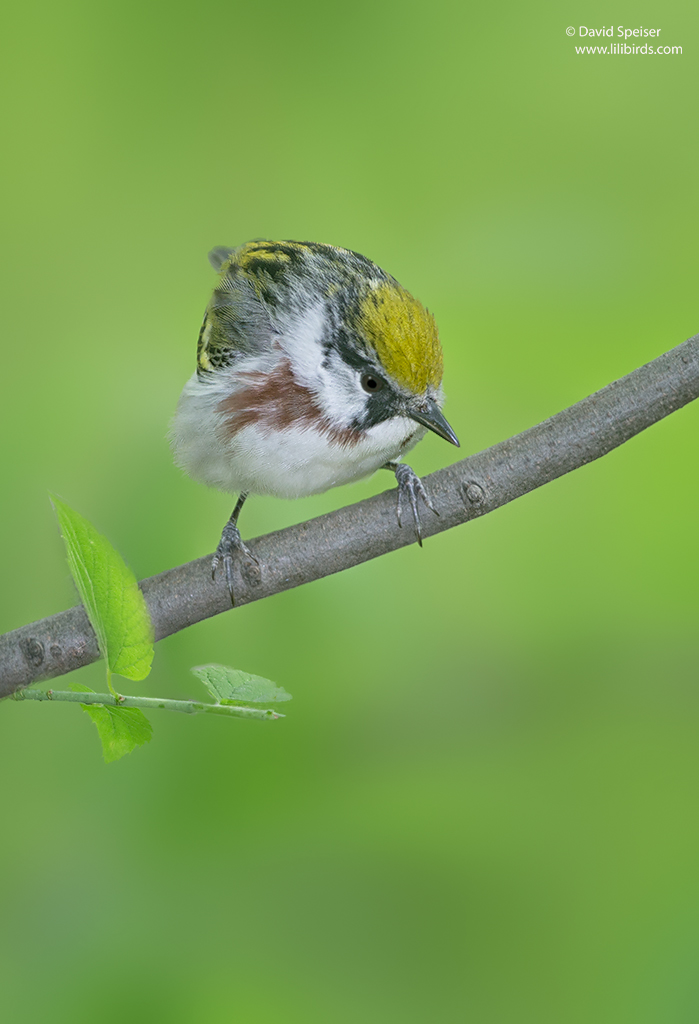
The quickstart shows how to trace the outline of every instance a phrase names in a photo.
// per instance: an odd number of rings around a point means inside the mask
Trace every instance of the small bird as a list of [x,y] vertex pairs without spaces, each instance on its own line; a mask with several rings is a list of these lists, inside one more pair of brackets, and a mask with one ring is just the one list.
[[176,463],[196,480],[239,497],[224,529],[212,563],[212,577],[222,561],[233,600],[233,560],[236,553],[258,562],[242,541],[237,522],[245,499],[251,493],[293,498],[324,492],[330,488],[369,476],[381,467],[394,472],[398,485],[398,524],[406,503],[411,506],[418,542],[422,544],[418,499],[438,515],[418,475],[400,460],[430,429],[458,447],[457,437],[442,413],[442,353],[434,317],[397,281],[364,256],[350,250],[312,242],[254,240],[237,248],[215,247],[208,257],[220,277],[204,317],[198,341],[197,369],[182,391],[170,432]]

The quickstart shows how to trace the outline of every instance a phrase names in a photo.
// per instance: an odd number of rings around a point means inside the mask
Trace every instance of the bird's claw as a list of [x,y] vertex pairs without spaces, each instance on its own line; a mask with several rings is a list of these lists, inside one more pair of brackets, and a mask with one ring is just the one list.
[[232,603],[234,603],[233,578],[233,565],[234,555],[238,553],[259,568],[259,561],[242,540],[239,529],[235,523],[229,521],[224,528],[211,565],[212,580],[214,580],[218,566],[222,562],[224,567],[226,580]]
[[418,544],[422,547],[422,532],[417,499],[421,498],[425,504],[435,515],[439,515],[430,498],[421,480],[408,464],[397,463],[394,470],[398,486],[397,518],[399,527],[403,528],[402,515],[404,502],[409,502],[413,517]]

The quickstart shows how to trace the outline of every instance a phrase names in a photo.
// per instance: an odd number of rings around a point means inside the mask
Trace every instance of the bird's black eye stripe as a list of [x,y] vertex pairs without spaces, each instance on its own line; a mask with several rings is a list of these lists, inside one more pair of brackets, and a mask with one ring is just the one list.
[[361,376],[360,382],[363,389],[368,393],[374,393],[380,391],[384,385],[384,381],[376,375],[371,373],[366,373]]

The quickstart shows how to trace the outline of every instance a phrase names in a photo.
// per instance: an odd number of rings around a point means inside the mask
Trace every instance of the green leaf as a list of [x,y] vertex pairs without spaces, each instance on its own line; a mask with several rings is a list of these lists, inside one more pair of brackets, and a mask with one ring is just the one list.
[[192,673],[202,682],[218,703],[224,704],[255,703],[274,703],[292,699],[290,694],[267,679],[222,665],[211,664],[191,668]]
[[[126,708],[97,704],[79,705],[89,716],[96,726],[102,744],[104,760],[108,763],[119,759],[137,747],[150,741],[152,736],[152,725],[139,708]],[[70,688],[75,692],[94,692],[91,688],[79,683],[71,683]]]
[[96,704],[89,705],[81,704],[82,708],[90,717],[96,726],[102,744],[104,760],[108,763],[119,759],[137,747],[150,741],[152,734],[151,724],[140,709],[115,707]]
[[106,538],[97,532],[90,522],[55,497],[51,496],[67,551],[70,570],[91,624],[96,634],[101,652],[110,670],[132,680],[142,680],[148,675],[153,657],[153,630],[145,600],[134,575]]

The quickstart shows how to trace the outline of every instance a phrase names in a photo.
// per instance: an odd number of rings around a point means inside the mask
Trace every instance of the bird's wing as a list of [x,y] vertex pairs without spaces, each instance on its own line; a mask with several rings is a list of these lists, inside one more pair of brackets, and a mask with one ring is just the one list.
[[199,371],[213,370],[233,364],[240,355],[258,354],[270,348],[275,336],[270,308],[275,303],[264,280],[246,265],[245,252],[251,243],[236,250],[219,247],[209,254],[210,261],[221,275],[205,314],[199,337],[197,356]]

